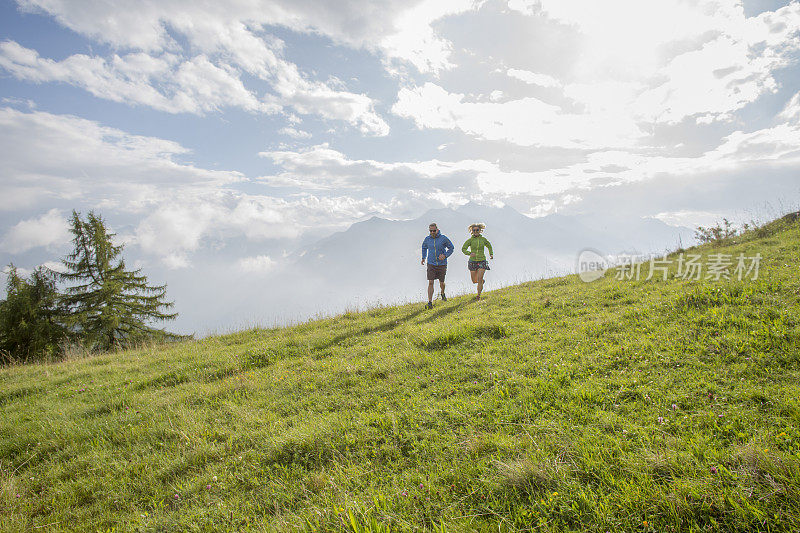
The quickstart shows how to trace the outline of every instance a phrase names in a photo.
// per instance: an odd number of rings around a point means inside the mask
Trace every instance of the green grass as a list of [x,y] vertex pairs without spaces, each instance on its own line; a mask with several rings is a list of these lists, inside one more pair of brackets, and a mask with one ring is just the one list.
[[763,255],[756,281],[614,280],[614,274],[585,285],[575,276],[537,281],[486,293],[485,300],[456,296],[428,311],[418,304],[353,313],[283,329],[253,330],[183,343],[95,356],[56,364],[9,367],[0,370],[0,528],[4,531],[623,531],[792,531],[800,521],[800,225],[787,218],[721,244],[707,245],[691,252]]

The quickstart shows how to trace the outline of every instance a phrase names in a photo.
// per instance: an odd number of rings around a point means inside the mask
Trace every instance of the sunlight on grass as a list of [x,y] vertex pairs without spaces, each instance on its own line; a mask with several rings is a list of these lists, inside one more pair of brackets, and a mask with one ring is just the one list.
[[0,369],[0,530],[13,531],[327,530],[332,531],[566,531],[793,530],[800,519],[800,276],[797,272],[800,232],[797,222],[779,221],[731,241],[696,248],[697,253],[762,253],[760,279],[687,282],[668,275],[668,280],[618,281],[609,276],[588,285],[574,276],[527,283],[487,293],[483,301],[457,296],[427,312],[419,303],[352,313],[283,329],[255,329],[172,345],[156,346],[50,364]]

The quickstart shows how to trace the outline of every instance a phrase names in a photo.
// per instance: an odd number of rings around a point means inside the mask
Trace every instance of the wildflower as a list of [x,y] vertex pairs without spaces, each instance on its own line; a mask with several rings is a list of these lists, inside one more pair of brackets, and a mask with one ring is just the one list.
[[646,520],[643,521],[643,526],[646,527],[648,527],[648,521]]
[[717,468],[712,466],[710,470],[712,474],[717,474]]
[[174,495],[174,499],[177,499],[175,500],[179,499],[179,495],[177,493],[175,494]]
[[217,480],[217,476],[213,476],[212,481],[216,482]]
[[658,420],[659,424],[663,424],[664,422],[664,418],[660,416],[659,418],[658,416]]
[[212,488],[211,484],[209,484],[205,487],[208,489],[211,489]]
[[677,410],[678,406],[677,405],[673,403],[671,407],[672,407],[672,410]]

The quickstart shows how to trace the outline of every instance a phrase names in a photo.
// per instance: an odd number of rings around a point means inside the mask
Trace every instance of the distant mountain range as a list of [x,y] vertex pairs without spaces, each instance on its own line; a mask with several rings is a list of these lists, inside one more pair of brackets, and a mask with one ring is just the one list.
[[472,290],[467,282],[466,256],[461,253],[461,246],[468,237],[468,225],[474,222],[486,223],[484,235],[492,244],[496,258],[490,262],[489,287],[573,272],[577,255],[583,248],[592,248],[606,254],[661,252],[694,242],[692,229],[672,226],[652,218],[628,218],[615,215],[581,215],[569,216],[556,214],[538,218],[530,218],[507,206],[500,208],[469,203],[456,209],[434,209],[413,220],[389,220],[376,217],[354,224],[344,231],[338,232],[292,253],[288,258],[294,270],[308,279],[321,277],[325,282],[319,288],[324,293],[354,290],[365,299],[386,298],[392,301],[405,294],[417,295],[425,283],[424,268],[420,264],[422,241],[427,234],[429,224],[435,221],[443,234],[449,237],[456,249],[449,260],[448,282],[453,281],[462,290]]
[[[621,252],[658,252],[694,243],[693,230],[670,226],[658,220],[607,215],[552,215],[533,219],[511,208],[467,204],[456,209],[433,209],[412,220],[391,220],[375,217],[353,224],[347,229],[320,239],[298,243],[296,248],[278,261],[274,269],[260,275],[231,271],[231,278],[209,287],[201,281],[212,277],[197,270],[192,278],[184,273],[168,282],[183,295],[181,317],[187,324],[206,324],[205,328],[258,323],[265,325],[293,323],[314,316],[382,304],[423,301],[426,297],[425,267],[420,264],[422,239],[428,234],[428,223],[435,222],[457,247],[449,260],[447,287],[451,295],[474,291],[466,266],[467,257],[461,253],[461,247],[468,236],[468,224],[479,221],[486,224],[485,235],[493,245],[495,257],[486,276],[486,289],[573,272],[579,251],[590,247],[609,255]],[[219,261],[205,266],[215,272],[223,268],[231,249],[220,250]],[[288,245],[282,241],[274,241],[276,250]],[[255,253],[236,250],[239,255]]]

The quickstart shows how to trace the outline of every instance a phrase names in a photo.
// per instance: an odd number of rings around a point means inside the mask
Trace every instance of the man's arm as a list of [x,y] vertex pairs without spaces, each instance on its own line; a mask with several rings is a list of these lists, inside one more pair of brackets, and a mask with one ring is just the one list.
[[426,257],[427,244],[427,240],[423,240],[422,247],[422,264],[424,264]]
[[447,237],[444,243],[444,254],[447,258],[448,257],[454,252],[454,246],[452,242]]

